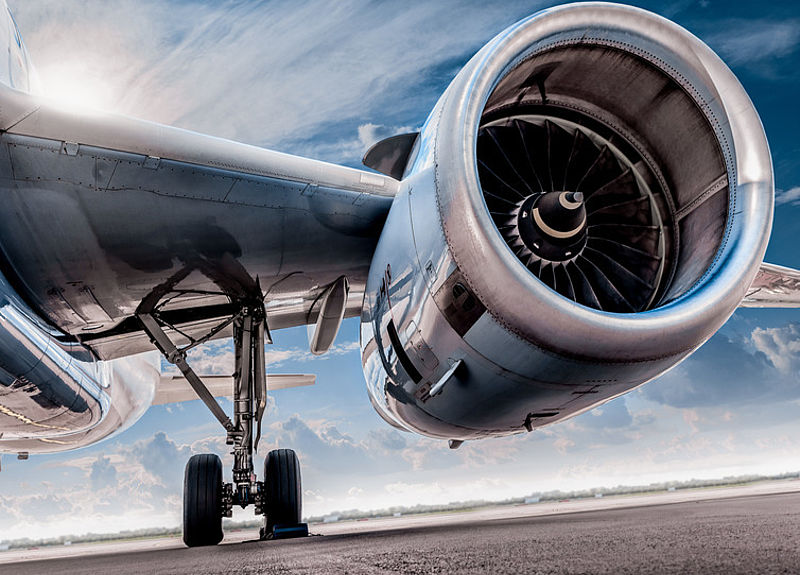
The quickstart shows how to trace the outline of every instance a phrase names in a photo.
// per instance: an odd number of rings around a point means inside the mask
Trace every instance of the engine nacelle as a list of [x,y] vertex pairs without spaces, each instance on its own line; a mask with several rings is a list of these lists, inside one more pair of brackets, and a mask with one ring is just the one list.
[[374,257],[362,317],[362,357],[371,400],[383,417],[398,426],[439,438],[467,439],[520,432],[570,417],[643,384],[677,364],[713,335],[735,311],[761,264],[770,233],[774,193],[770,153],[760,119],[745,91],[726,65],[702,42],[669,20],[633,7],[599,3],[562,6],[540,12],[501,33],[472,58],[443,94],[419,135]]

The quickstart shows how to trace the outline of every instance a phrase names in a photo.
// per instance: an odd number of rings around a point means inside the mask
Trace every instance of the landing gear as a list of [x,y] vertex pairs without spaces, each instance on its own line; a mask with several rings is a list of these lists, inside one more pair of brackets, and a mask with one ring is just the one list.
[[[257,515],[266,514],[265,526],[261,531],[262,539],[305,536],[308,527],[301,523],[301,497],[299,461],[293,451],[281,449],[269,452],[265,464],[265,482],[257,481],[253,463],[253,452],[257,447],[261,433],[261,423],[267,402],[264,344],[269,337],[266,322],[266,314],[258,289],[258,297],[237,301],[238,312],[198,340],[191,340],[189,345],[179,349],[164,331],[164,327],[171,327],[159,317],[158,306],[145,300],[137,312],[144,329],[167,360],[177,366],[199,397],[209,408],[227,431],[226,443],[232,446],[233,464],[232,483],[222,483],[222,463],[217,455],[194,455],[187,464],[184,488],[184,541],[187,546],[215,545],[222,540],[222,517],[231,517],[234,504],[244,508],[253,504]],[[202,381],[186,362],[186,351],[209,339],[232,323],[236,362],[233,386],[233,420],[229,418]]]
[[[307,535],[307,527],[301,523],[302,497],[300,466],[298,458],[293,450],[285,449],[269,451],[265,463],[264,470],[265,486],[266,518],[265,525],[261,532],[261,539],[284,538],[291,536]],[[298,533],[298,529],[305,529],[305,533]]]
[[213,454],[192,455],[186,466],[184,482],[183,523],[183,541],[188,547],[215,545],[223,539],[222,520],[222,493],[223,489],[222,472],[222,463],[219,457]]

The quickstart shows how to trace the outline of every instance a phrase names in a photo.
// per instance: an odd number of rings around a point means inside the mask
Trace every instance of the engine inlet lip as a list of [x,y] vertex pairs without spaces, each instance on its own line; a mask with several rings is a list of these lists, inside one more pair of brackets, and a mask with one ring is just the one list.
[[[539,347],[552,348],[548,336],[553,325],[560,325],[567,317],[573,327],[553,351],[573,357],[618,362],[634,362],[685,355],[709,337],[733,313],[758,270],[765,251],[771,225],[774,188],[769,150],[761,122],[746,93],[726,65],[703,43],[681,27],[661,17],[638,8],[600,3],[561,6],[543,11],[502,32],[470,61],[448,90],[439,109],[437,124],[458,129],[436,130],[434,157],[455,159],[437,167],[437,194],[446,240],[467,282],[495,319],[508,330]],[[587,41],[604,44],[647,59],[675,82],[694,90],[695,100],[713,123],[724,148],[731,188],[727,229],[716,258],[699,282],[671,303],[638,314],[619,314],[590,309],[563,298],[525,273],[512,257],[490,219],[482,197],[475,158],[475,143],[485,103],[501,79],[524,60],[553,48]],[[530,312],[525,319],[516,312],[522,308]]]

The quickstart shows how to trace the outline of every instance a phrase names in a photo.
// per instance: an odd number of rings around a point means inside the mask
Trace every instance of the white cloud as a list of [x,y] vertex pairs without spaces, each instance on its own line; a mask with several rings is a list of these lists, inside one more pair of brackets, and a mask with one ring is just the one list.
[[553,444],[555,448],[558,452],[562,454],[566,454],[569,450],[575,446],[575,442],[567,437],[560,437],[555,440]]
[[417,483],[398,482],[385,485],[386,492],[393,495],[403,496],[408,494],[412,494],[417,497],[423,500],[428,499],[432,496],[438,496],[444,493],[445,489],[437,482],[427,484],[423,483]]
[[775,199],[776,205],[782,205],[787,204],[796,205],[800,204],[800,186],[797,186],[784,191],[785,190],[780,190],[776,191]]
[[408,446],[407,434],[398,432],[396,429],[383,428],[385,429],[371,430],[367,438],[371,448],[376,449],[380,449],[388,452],[402,450]]
[[792,54],[800,44],[800,20],[789,20],[780,21],[766,20],[732,21],[718,26],[723,32],[712,34],[709,38],[710,44],[715,47],[727,62],[734,65],[758,63]]
[[35,490],[25,489],[19,494],[0,496],[0,540],[24,537],[38,538],[70,533],[76,535],[91,532],[99,533],[146,527],[176,526],[180,524],[181,492],[184,466],[191,455],[200,452],[214,452],[227,457],[224,437],[198,439],[190,444],[178,443],[164,432],[157,433],[128,445],[107,446],[106,451],[69,460],[67,465],[56,466],[45,462],[39,469],[60,472],[68,469],[73,471]]
[[693,433],[698,433],[698,424],[701,418],[700,417],[697,410],[693,409],[684,409],[683,412],[683,418],[684,422],[688,425]]
[[643,388],[642,396],[654,402],[679,408],[723,408],[728,406],[762,404],[795,398],[800,392],[794,377],[787,377],[787,372],[800,369],[800,356],[796,352],[798,347],[794,340],[800,336],[798,328],[791,324],[780,328],[756,329],[746,336],[729,337],[726,333],[719,333],[705,344],[686,361]]
[[[189,363],[196,372],[201,375],[229,375],[233,373],[235,358],[232,340],[228,338],[199,346],[190,350],[187,357]],[[315,356],[306,348],[293,347],[280,349],[270,345],[265,346],[265,351],[268,373],[288,363],[300,363],[324,361],[330,358],[358,352],[360,348],[359,342],[355,341],[337,343],[331,347],[327,353],[321,356]],[[163,373],[177,374],[178,370],[175,366],[162,362],[162,369]]]
[[411,132],[417,130],[409,126],[394,127],[369,123],[358,126],[358,136],[359,142],[364,149],[368,148],[379,141],[398,134]]
[[[52,0],[36,2],[10,2],[44,84],[57,88],[64,77],[93,87],[93,91],[102,93],[105,107],[139,117],[259,145],[294,151],[312,148],[308,143],[322,136],[329,142],[340,141],[342,160],[356,161],[370,142],[368,126],[380,127],[387,117],[402,116],[420,124],[438,95],[423,89],[440,64],[464,59],[514,19],[513,12],[521,17],[528,11],[512,4],[468,6],[454,0],[403,5],[346,0],[335,5],[319,0],[303,3],[164,3],[153,0],[88,0],[78,4]],[[331,132],[347,130],[346,138],[331,137]],[[389,133],[401,128],[385,128]]]
[[117,479],[117,469],[111,462],[110,458],[98,453],[98,457],[92,465],[90,476],[91,485],[93,489],[98,490],[108,487],[115,487]]
[[782,374],[791,375],[800,373],[800,329],[795,323],[779,328],[755,328],[752,333],[752,341],[755,348],[766,356],[769,360]]

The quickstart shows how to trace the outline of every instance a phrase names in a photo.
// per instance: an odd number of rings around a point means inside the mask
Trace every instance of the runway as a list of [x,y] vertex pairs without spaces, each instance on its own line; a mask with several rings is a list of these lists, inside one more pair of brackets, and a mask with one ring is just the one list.
[[65,557],[38,559],[36,552],[27,556],[7,552],[0,555],[0,572],[21,575],[48,573],[71,574],[239,574],[268,573],[428,574],[613,573],[800,573],[800,482],[794,481],[763,489],[699,490],[691,494],[674,493],[654,496],[495,508],[468,513],[312,526],[312,532],[327,534],[300,540],[261,542],[251,540],[255,533],[234,534],[218,547],[185,549],[174,539],[94,546],[95,554],[80,554],[80,550],[70,549]]

